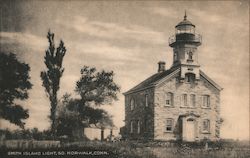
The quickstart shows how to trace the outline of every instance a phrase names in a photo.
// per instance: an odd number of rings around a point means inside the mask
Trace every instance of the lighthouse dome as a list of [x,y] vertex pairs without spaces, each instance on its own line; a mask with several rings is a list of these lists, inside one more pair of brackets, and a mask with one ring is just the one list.
[[184,20],[180,22],[175,26],[177,27],[185,25],[190,25],[194,27],[196,26],[192,24],[189,20],[185,19]]
[[194,27],[196,26],[194,25],[188,20],[187,19],[187,15],[185,10],[184,20],[180,22],[176,25],[176,28],[185,26],[189,25],[190,27],[190,25]]
[[180,34],[184,33],[195,34],[195,25],[193,24],[188,20],[187,21],[187,16],[185,11],[185,13],[184,20],[180,22],[175,26],[176,30],[176,34]]

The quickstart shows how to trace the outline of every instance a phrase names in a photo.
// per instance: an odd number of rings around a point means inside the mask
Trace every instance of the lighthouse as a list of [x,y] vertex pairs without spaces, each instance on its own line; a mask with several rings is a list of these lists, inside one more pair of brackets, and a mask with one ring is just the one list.
[[202,37],[201,35],[196,33],[195,26],[196,25],[192,24],[188,19],[187,21],[187,15],[185,11],[184,19],[175,26],[175,34],[169,38],[169,46],[173,48],[173,61],[172,68],[176,67],[180,67],[181,69],[181,78],[179,79],[186,79],[184,78],[190,79],[194,79],[198,80],[200,78],[199,73],[199,68],[200,66],[198,60],[198,46],[200,46],[202,42]]
[[198,48],[202,43],[202,36],[196,33],[195,26],[187,19],[187,15],[185,12],[184,19],[175,26],[175,34],[169,38],[169,46],[173,48],[173,61],[172,66],[168,69],[165,68],[165,62],[162,61],[158,62],[158,71],[128,91],[124,93],[125,97],[125,125],[123,128],[123,136],[125,139],[160,140],[166,141],[173,140],[178,140],[192,142],[205,140],[217,141],[220,137],[220,128],[221,124],[220,120],[220,91],[223,89],[217,84],[202,71],[198,59]]

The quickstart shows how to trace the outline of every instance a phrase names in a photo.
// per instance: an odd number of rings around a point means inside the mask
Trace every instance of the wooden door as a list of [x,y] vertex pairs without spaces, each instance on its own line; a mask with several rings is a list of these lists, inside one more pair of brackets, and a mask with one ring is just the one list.
[[186,134],[186,141],[195,141],[195,121],[193,120],[187,120],[186,125],[185,136]]

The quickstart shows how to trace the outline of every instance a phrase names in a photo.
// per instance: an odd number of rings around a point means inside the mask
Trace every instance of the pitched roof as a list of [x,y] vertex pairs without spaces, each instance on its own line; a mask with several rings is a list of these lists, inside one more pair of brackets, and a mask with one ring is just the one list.
[[[180,68],[171,68],[171,69],[161,72],[159,72],[151,76],[137,85],[131,89],[124,93],[122,94],[128,94],[142,90],[148,88],[152,87],[156,85],[161,82],[165,78],[171,76],[171,74],[174,74],[179,72],[180,70]],[[200,75],[213,86],[220,91],[221,90],[223,89],[210,78],[202,71],[200,69]]]
[[142,90],[143,89],[151,87],[157,84],[158,82],[159,81],[165,77],[166,77],[176,70],[178,69],[179,70],[178,68],[174,68],[161,72],[159,72],[151,76],[137,85],[131,89],[124,93],[125,95],[133,92]]
[[205,79],[212,85],[217,89],[220,91],[224,89],[221,87],[210,78],[202,71],[200,69],[200,75]]

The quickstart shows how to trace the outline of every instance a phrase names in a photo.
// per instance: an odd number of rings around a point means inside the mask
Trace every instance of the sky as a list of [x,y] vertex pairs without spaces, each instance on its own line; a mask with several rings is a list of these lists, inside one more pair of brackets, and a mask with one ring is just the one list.
[[[40,78],[40,72],[45,69],[43,58],[48,47],[48,42],[46,36],[49,29],[55,33],[56,45],[62,38],[67,50],[63,63],[65,70],[60,85],[59,98],[67,92],[75,95],[74,90],[76,81],[80,79],[80,70],[84,65],[93,66],[100,70],[115,71],[115,82],[121,86],[121,92],[118,96],[119,100],[103,107],[113,116],[115,126],[120,127],[124,125],[124,98],[122,94],[157,71],[157,61],[165,61],[167,69],[172,65],[173,51],[168,45],[168,38],[174,34],[174,28],[176,24],[183,20],[185,9],[187,13],[187,19],[196,25],[196,32],[202,35],[202,45],[198,48],[199,62],[203,71],[224,89],[221,93],[221,116],[224,120],[221,129],[221,138],[249,139],[249,4],[245,1],[138,1],[85,1],[27,0],[25,1],[0,1],[0,51],[17,53],[18,59],[29,64],[31,68],[30,74],[33,87],[29,92],[29,99],[23,102],[23,106],[29,110],[30,116],[26,121],[26,128],[36,127],[40,130],[47,129],[49,125],[49,102]],[[13,128],[7,121],[1,120],[1,127]]]

